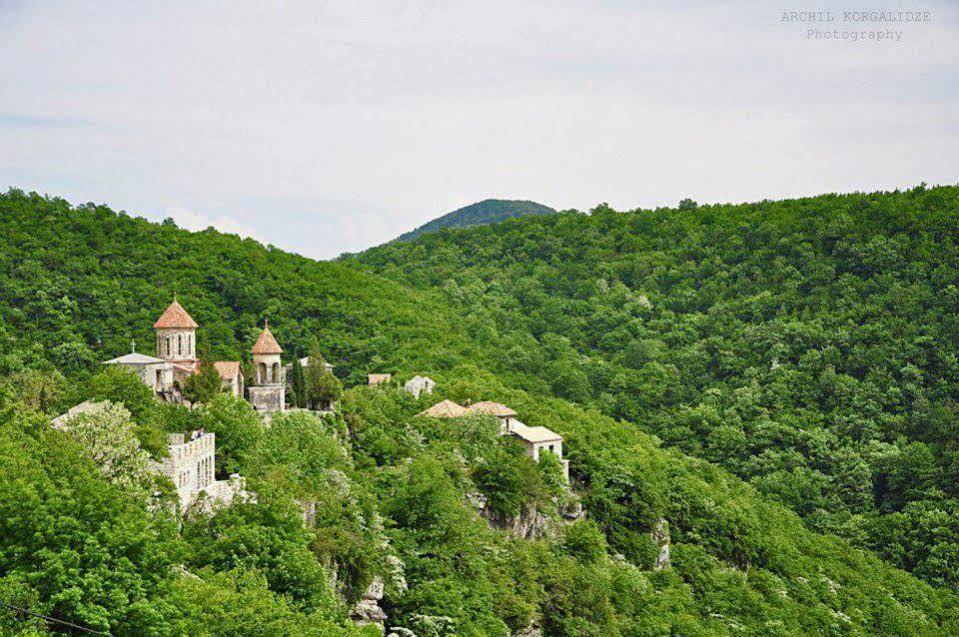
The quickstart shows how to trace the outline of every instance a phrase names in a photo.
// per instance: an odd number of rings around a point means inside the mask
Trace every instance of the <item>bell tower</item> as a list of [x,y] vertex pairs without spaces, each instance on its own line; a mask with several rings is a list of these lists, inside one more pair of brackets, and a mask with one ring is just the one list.
[[156,332],[157,346],[157,357],[172,362],[196,362],[196,330],[198,325],[180,304],[175,295],[173,301],[154,324],[153,327]]
[[281,359],[282,349],[279,345],[269,329],[268,321],[265,321],[264,328],[252,349],[254,370],[254,383],[249,383],[247,389],[251,404],[259,411],[283,411],[285,407],[285,381]]

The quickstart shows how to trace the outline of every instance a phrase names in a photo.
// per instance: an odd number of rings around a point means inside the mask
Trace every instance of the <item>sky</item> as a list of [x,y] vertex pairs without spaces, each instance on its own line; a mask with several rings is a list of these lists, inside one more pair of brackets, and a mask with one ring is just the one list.
[[[182,227],[236,233],[314,258],[330,258],[379,244],[446,212],[486,198],[530,199],[561,209],[588,210],[604,201],[618,210],[673,205],[687,196],[702,203],[751,201],[832,192],[864,191],[959,181],[959,2],[820,2],[808,7],[760,2],[445,1],[131,2],[35,2],[0,0],[0,189],[14,187],[62,197],[74,203],[96,202],[156,221],[171,217]],[[845,15],[861,10],[929,12],[922,21],[888,22],[884,14]],[[789,11],[830,11],[831,22],[792,21]]]

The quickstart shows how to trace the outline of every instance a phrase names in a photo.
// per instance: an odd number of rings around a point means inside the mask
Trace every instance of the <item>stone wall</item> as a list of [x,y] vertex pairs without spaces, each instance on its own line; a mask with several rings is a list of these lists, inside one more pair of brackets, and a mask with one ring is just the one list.
[[170,436],[168,450],[170,455],[162,461],[162,472],[170,478],[177,490],[181,508],[186,508],[200,492],[214,482],[215,458],[215,433],[206,433],[194,440],[188,440],[184,434],[175,434]]
[[285,386],[281,384],[279,385],[256,385],[248,386],[247,390],[250,403],[257,411],[268,412],[276,412],[283,411],[285,400]]
[[196,358],[196,351],[195,330],[187,328],[165,328],[156,330],[157,348],[157,357],[169,360],[192,360]]

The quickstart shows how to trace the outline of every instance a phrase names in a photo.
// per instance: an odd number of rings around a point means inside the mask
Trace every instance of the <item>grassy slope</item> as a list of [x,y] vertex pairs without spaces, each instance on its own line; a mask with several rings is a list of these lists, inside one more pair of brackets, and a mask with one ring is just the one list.
[[667,516],[674,532],[676,569],[661,578],[682,578],[704,613],[720,633],[730,631],[737,623],[755,625],[757,608],[773,625],[769,632],[828,632],[836,634],[866,634],[878,631],[933,634],[951,615],[954,599],[842,542],[807,531],[796,516],[763,500],[749,486],[716,467],[661,448],[656,439],[631,426],[551,397],[522,393],[480,369],[495,365],[496,333],[474,331],[434,297],[339,264],[317,263],[233,237],[209,232],[193,234],[116,214],[104,208],[71,209],[66,203],[13,193],[0,197],[1,332],[9,345],[2,366],[93,361],[122,352],[130,333],[149,343],[149,326],[176,286],[183,302],[207,330],[201,337],[212,342],[217,353],[235,355],[248,348],[258,318],[268,313],[280,341],[304,346],[309,333],[315,333],[346,375],[356,380],[370,367],[434,373],[454,396],[481,394],[515,404],[530,425],[547,425],[566,435],[574,472],[582,479],[588,503],[598,505],[597,481],[614,482],[639,495],[652,514]]

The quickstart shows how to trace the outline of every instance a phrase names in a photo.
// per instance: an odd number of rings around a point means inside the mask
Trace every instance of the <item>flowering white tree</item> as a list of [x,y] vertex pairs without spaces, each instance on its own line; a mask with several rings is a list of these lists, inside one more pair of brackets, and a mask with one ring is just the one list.
[[89,409],[77,414],[64,423],[63,428],[85,447],[105,478],[127,490],[131,490],[144,497],[151,495],[155,490],[157,464],[141,446],[134,432],[134,425],[129,412],[123,405],[104,401],[93,404]]

